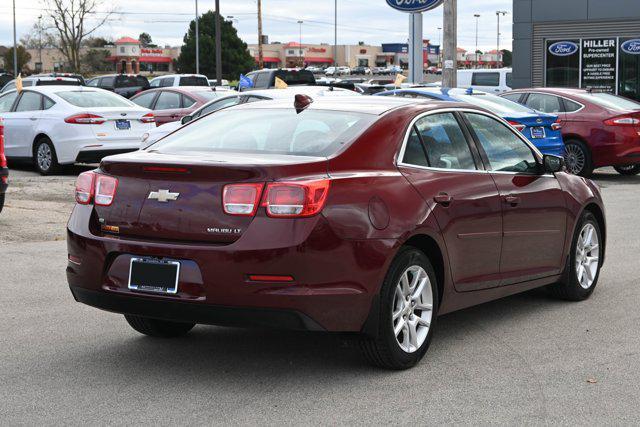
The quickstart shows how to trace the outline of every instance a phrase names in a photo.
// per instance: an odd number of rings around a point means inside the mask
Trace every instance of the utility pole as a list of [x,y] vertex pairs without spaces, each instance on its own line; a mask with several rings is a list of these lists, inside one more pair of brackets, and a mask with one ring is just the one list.
[[222,85],[222,56],[221,33],[222,29],[221,28],[220,2],[219,0],[215,0],[215,49],[216,71],[216,77],[217,85]]
[[475,67],[477,70],[479,61],[478,54],[478,31],[479,19],[480,15],[478,14],[473,14],[476,19],[476,23],[475,42],[475,50],[474,54],[475,60]]
[[262,11],[261,0],[257,0],[257,5],[258,27],[258,68],[263,70],[264,66],[263,42],[262,25]]
[[[42,23],[42,16],[41,14],[38,18],[38,30],[39,40],[38,44],[39,56],[39,62],[42,69],[42,34],[43,30]],[[42,71],[41,69],[40,72]]]
[[457,87],[457,0],[444,0],[444,21],[443,25],[444,31],[444,57],[443,80],[444,87],[454,88]]
[[304,67],[303,53],[302,40],[302,26],[304,21],[300,20],[298,21],[299,27],[299,54],[300,60],[299,58],[300,66]]
[[438,57],[438,67],[441,68],[442,66],[442,37],[441,39],[442,33],[442,27],[438,27],[438,46],[439,50]]
[[506,16],[508,12],[504,11],[498,11],[496,12],[497,18],[497,45],[496,54],[497,52],[496,60],[496,67],[499,68],[500,62],[500,38],[501,34],[500,29],[500,16]]
[[196,54],[196,74],[199,74],[199,25],[198,0],[195,0],[195,40],[196,48],[195,46]]
[[334,0],[334,49],[333,66],[337,68],[337,49],[338,45],[337,40],[337,36],[338,32],[337,27],[338,17],[337,0]]
[[13,0],[13,35],[14,49],[13,53],[14,71],[14,77],[18,76],[17,50],[16,27],[15,1],[16,0]]

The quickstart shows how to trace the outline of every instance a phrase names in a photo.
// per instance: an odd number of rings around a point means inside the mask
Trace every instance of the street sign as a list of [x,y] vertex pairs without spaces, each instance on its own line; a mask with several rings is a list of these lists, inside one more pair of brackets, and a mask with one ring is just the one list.
[[427,11],[435,8],[441,5],[444,0],[387,0],[387,4],[393,8],[401,11],[406,12],[417,13]]

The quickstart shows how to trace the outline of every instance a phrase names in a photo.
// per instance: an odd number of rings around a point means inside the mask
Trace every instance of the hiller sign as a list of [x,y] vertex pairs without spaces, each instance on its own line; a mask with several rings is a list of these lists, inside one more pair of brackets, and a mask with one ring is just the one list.
[[444,0],[387,0],[387,4],[393,8],[404,12],[408,12],[415,13],[424,12],[435,8],[441,5]]

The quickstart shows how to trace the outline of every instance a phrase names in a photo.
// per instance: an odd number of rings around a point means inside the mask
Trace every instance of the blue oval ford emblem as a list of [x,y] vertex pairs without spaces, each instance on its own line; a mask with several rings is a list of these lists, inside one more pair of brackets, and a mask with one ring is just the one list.
[[579,46],[575,43],[567,41],[563,41],[561,42],[557,42],[552,44],[549,48],[550,53],[556,56],[569,56],[575,54],[579,50]]
[[444,0],[387,0],[388,5],[395,9],[405,12],[422,12],[430,10],[435,8],[441,5]]
[[634,40],[629,40],[625,42],[621,45],[621,48],[625,53],[637,55],[640,54],[640,39],[632,39]]

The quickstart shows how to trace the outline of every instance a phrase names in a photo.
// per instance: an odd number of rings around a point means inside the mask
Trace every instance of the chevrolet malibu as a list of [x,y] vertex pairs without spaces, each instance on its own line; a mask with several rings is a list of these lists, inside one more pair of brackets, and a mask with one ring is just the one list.
[[584,300],[593,293],[605,255],[605,217],[599,189],[590,181],[564,172],[562,158],[541,154],[526,138],[492,113],[471,105],[437,101],[417,103],[404,99],[359,97],[314,99],[300,94],[295,101],[267,101],[237,106],[197,119],[146,149],[104,159],[97,170],[80,174],[76,186],[76,204],[68,224],[68,283],[76,301],[123,315],[134,330],[153,337],[184,336],[197,324],[350,332],[359,334],[366,359],[379,366],[397,370],[412,367],[426,354],[439,315],[535,288],[546,286],[553,295],[569,300]]

